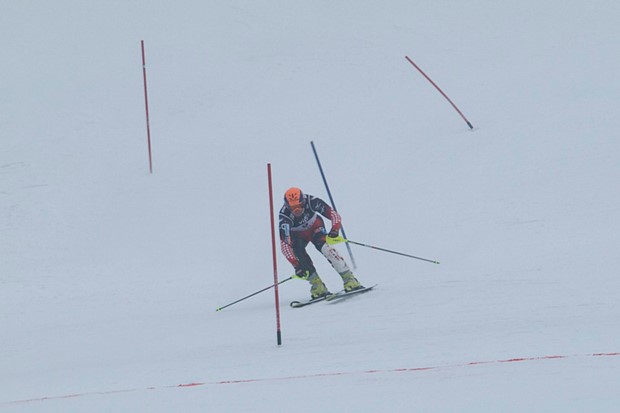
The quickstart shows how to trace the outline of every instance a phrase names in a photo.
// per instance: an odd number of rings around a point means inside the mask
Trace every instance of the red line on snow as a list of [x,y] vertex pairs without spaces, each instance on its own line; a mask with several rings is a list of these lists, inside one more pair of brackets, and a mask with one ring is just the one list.
[[580,354],[568,355],[555,355],[532,357],[525,357],[486,361],[475,361],[462,364],[445,365],[421,367],[388,369],[382,370],[372,370],[343,372],[321,373],[293,376],[249,379],[227,380],[211,382],[193,382],[181,384],[141,388],[79,393],[19,400],[0,402],[0,406],[12,405],[46,401],[53,400],[59,400],[96,395],[109,395],[149,390],[157,390],[175,388],[180,388],[236,384],[281,381],[330,377],[385,373],[421,372],[425,371],[450,369],[475,366],[496,364],[529,362],[560,359],[592,357],[613,357],[620,356],[620,352],[609,352],[605,353]]

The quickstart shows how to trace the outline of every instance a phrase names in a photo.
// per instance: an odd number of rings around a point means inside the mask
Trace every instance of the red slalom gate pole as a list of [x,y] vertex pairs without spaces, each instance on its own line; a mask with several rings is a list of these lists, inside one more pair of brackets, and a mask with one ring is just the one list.
[[148,104],[147,81],[146,74],[145,51],[144,45],[144,41],[141,39],[142,59],[143,69],[144,91],[145,102],[146,118],[147,136],[148,148],[149,166],[149,170],[151,174],[153,173],[152,162],[151,142],[150,131],[149,111]]
[[459,109],[445,93],[438,86],[422,69],[407,56],[404,57],[435,87],[444,97],[452,106],[463,119],[471,129],[475,128],[472,125]]
[[277,344],[279,347],[282,343],[279,302],[279,294],[277,268],[276,247],[274,209],[273,199],[272,180],[271,165],[269,162],[267,165],[268,176],[269,198],[271,225],[272,249],[272,253],[274,277],[275,306],[276,310],[277,338]]

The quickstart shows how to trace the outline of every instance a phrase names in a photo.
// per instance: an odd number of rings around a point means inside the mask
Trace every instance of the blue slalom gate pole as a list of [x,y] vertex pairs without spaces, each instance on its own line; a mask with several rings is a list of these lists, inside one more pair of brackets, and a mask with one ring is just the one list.
[[[330,190],[324,173],[313,141],[311,141],[311,145],[317,164],[329,197],[331,204],[333,208],[337,213],[337,209]],[[356,269],[356,264],[350,247],[347,242],[346,246],[354,269]],[[342,233],[345,239],[347,237],[345,231],[344,226],[341,226]]]

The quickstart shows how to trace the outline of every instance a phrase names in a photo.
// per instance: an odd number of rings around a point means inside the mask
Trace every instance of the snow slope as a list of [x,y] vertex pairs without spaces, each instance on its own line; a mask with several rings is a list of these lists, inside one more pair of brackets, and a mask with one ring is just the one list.
[[[202,411],[541,411],[615,411],[620,401],[617,388],[620,376],[618,248],[620,234],[617,103],[620,96],[619,4],[612,1],[391,1],[278,1],[92,2],[2,1],[0,38],[3,54],[0,101],[0,260],[0,412]],[[376,291],[345,302],[291,310],[288,301],[308,297],[308,285],[297,280],[280,285],[282,345],[277,347],[273,291],[263,293],[217,313],[215,309],[273,283],[266,164],[272,163],[277,208],[284,190],[294,185],[328,200],[309,142],[315,143],[347,233],[352,240],[441,261],[440,266],[354,245],[358,277],[364,284],[379,283]],[[146,46],[154,173],[148,174],[140,39]],[[473,132],[435,89],[404,59],[407,54],[443,88],[476,127]],[[329,289],[338,290],[341,280],[316,251],[309,251]],[[278,251],[279,278],[289,277],[291,268]]]

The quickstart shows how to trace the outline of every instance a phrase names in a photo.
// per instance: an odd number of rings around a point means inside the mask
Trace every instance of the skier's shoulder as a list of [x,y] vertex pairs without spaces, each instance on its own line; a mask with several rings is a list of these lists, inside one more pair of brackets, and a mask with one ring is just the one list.
[[308,197],[308,202],[313,210],[322,214],[323,214],[328,210],[329,206],[325,201],[318,197],[311,195],[307,195]]
[[290,218],[291,214],[290,208],[287,205],[283,205],[280,210],[279,213],[279,219],[280,221],[284,221],[288,222],[293,220]]

